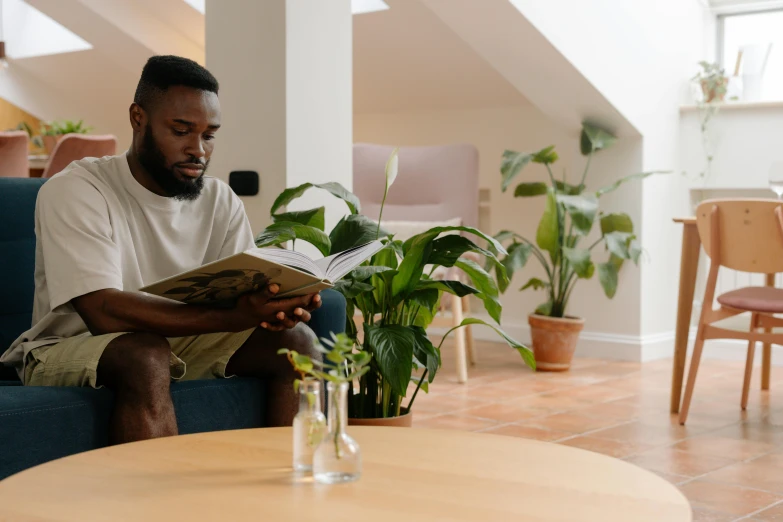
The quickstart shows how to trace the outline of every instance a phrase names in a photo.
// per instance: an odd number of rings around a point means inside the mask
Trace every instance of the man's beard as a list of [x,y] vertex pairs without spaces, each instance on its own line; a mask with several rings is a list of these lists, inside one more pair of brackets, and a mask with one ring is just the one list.
[[[207,169],[209,162],[204,163],[204,169],[199,177],[194,180],[180,180],[174,171],[166,166],[165,159],[153,136],[151,127],[148,125],[145,130],[142,149],[138,155],[139,161],[155,182],[161,187],[168,197],[183,201],[191,201],[198,198],[203,188],[204,182],[204,174]],[[192,156],[186,163],[200,164],[203,162]]]

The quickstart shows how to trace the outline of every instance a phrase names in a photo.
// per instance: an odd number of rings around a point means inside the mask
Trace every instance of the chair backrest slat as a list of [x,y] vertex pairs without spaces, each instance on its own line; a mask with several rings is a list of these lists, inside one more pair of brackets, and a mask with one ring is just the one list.
[[[764,274],[783,272],[783,233],[776,209],[783,206],[783,201],[768,199],[716,199],[703,202],[697,207],[697,226],[702,243],[708,256],[722,266],[739,271]],[[713,251],[713,229],[711,216],[713,209],[717,209],[718,235],[718,251]]]

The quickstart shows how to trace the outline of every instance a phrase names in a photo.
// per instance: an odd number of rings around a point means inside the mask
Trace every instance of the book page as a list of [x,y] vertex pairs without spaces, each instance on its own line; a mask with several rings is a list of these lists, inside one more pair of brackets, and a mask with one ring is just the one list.
[[258,248],[247,251],[250,254],[280,264],[303,270],[320,278],[325,278],[325,273],[318,264],[306,255],[300,252],[272,247],[266,248]]
[[366,260],[385,247],[381,241],[377,240],[345,251],[321,260],[315,262],[320,265],[321,269],[325,271],[326,277],[330,282],[335,282],[341,279]]

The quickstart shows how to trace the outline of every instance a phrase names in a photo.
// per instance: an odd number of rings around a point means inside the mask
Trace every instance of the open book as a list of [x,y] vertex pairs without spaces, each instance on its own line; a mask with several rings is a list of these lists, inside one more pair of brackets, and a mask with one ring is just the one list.
[[195,269],[170,277],[140,289],[140,291],[192,304],[224,304],[232,302],[242,294],[261,289],[267,280],[280,286],[278,297],[288,297],[316,293],[331,286],[384,247],[380,241],[374,241],[325,258],[314,260],[300,252],[278,248],[254,248],[207,264]]

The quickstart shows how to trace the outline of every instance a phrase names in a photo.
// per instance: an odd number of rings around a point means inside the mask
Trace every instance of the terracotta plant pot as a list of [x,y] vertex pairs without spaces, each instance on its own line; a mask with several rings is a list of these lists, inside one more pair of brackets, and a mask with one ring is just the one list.
[[407,412],[397,417],[368,419],[360,418],[348,418],[348,426],[369,426],[392,427],[406,427],[410,428],[412,425],[412,413]]
[[722,78],[720,82],[720,87],[723,87],[722,92],[718,92],[715,88],[711,89],[708,85],[706,80],[701,80],[701,85],[702,91],[705,97],[705,103],[719,102],[723,102],[725,100],[726,92],[725,88],[728,84],[728,78]]
[[584,319],[571,317],[561,318],[555,318],[534,314],[530,314],[529,322],[536,365],[538,371],[565,371],[569,369],[580,333],[584,326]]

